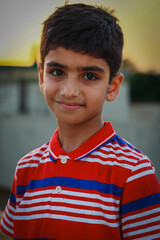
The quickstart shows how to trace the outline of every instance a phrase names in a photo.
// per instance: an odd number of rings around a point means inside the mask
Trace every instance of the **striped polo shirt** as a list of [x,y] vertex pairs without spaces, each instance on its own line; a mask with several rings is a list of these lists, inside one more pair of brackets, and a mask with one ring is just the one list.
[[71,152],[67,153],[62,149],[58,139],[58,129],[56,130],[49,143],[44,144],[43,146],[29,153],[18,162],[15,174],[10,197],[1,222],[1,230],[16,240],[78,240],[104,240],[137,239],[141,240],[160,239],[160,185],[156,177],[153,165],[147,157],[130,144],[116,134],[112,126],[109,122],[105,122],[104,127],[79,147]]

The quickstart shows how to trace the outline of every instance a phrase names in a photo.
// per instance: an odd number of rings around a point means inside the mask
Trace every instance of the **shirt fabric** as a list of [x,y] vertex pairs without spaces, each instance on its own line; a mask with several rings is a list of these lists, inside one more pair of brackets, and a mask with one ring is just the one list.
[[160,185],[156,177],[153,165],[147,157],[130,144],[118,136],[109,122],[105,122],[104,127],[83,144],[75,150],[67,153],[61,148],[58,138],[58,128],[49,142],[28,154],[19,161],[16,169],[10,197],[1,222],[1,230],[16,240],[21,240],[25,239],[32,240],[105,240],[136,239],[143,240],[160,239]]

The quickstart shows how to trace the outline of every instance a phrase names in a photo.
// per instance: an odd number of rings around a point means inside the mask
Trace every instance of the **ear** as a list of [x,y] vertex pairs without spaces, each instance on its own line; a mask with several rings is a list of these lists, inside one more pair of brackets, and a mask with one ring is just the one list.
[[106,99],[109,103],[110,102],[115,100],[119,93],[120,87],[124,77],[122,73],[119,73],[115,75],[110,84],[107,92]]
[[38,63],[37,68],[38,66],[38,73],[39,83],[39,87],[42,93],[44,93],[44,69],[42,63]]

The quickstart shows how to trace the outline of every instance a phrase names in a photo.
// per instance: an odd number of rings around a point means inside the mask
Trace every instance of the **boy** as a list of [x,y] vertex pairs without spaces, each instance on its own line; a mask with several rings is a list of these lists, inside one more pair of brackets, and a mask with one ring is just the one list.
[[160,187],[151,162],[146,156],[116,134],[109,122],[102,122],[102,112],[104,101],[113,101],[117,96],[124,76],[118,72],[122,59],[123,35],[115,17],[110,13],[100,8],[82,4],[74,4],[61,7],[44,22],[41,43],[41,62],[38,67],[40,88],[51,111],[55,114],[58,126],[49,143],[45,144],[40,148],[33,151],[20,160],[17,166],[10,198],[1,223],[1,229],[16,240],[23,239],[67,240],[132,239],[160,239]]

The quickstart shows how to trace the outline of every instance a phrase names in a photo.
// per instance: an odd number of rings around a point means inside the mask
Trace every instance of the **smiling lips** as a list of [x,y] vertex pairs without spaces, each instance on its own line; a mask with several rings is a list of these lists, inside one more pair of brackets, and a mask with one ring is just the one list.
[[82,107],[83,106],[85,105],[73,102],[69,102],[57,101],[57,102],[63,109],[70,110],[76,110]]

